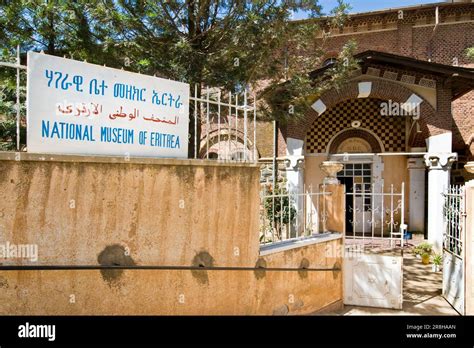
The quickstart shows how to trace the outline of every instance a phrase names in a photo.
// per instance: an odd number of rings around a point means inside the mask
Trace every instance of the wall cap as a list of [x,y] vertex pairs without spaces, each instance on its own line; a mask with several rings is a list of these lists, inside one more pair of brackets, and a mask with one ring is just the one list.
[[275,243],[267,245],[260,246],[260,256],[263,256],[276,253],[307,246],[320,243],[323,243],[339,239],[343,237],[341,233],[333,233],[321,236],[317,236],[307,237]]
[[20,152],[4,151],[0,151],[0,161],[27,161],[50,162],[88,163],[130,164],[142,164],[168,166],[205,166],[228,167],[245,167],[258,168],[261,166],[257,163],[241,162],[229,162],[213,160],[191,159],[163,158],[139,157],[135,157],[125,158],[125,156],[104,156],[82,155],[66,155]]

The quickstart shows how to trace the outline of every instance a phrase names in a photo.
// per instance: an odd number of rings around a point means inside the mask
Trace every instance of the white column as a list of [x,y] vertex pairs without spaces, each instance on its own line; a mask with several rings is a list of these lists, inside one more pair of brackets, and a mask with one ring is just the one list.
[[417,231],[424,232],[425,228],[425,177],[426,167],[423,158],[409,158],[408,161],[409,178],[410,182],[409,187],[409,231]]
[[[304,192],[304,160],[303,151],[304,141],[299,139],[287,138],[287,179],[288,191],[292,193],[300,194]],[[300,235],[304,226],[304,204],[303,197],[301,196],[296,199],[296,197],[292,197],[295,201],[295,208],[297,211],[297,218],[292,228],[293,234],[297,227]]]
[[428,240],[433,246],[438,253],[442,250],[443,238],[443,210],[444,198],[442,194],[449,185],[450,171],[451,164],[457,159],[457,155],[451,152],[452,146],[452,135],[451,132],[429,137],[426,141],[427,143],[428,153],[424,156],[425,163],[428,167]]

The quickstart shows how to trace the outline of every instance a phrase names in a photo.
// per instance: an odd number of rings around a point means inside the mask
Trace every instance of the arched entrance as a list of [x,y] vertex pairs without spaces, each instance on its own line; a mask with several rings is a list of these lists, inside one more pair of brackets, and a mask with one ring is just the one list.
[[[366,98],[352,98],[333,103],[332,107],[325,110],[314,120],[305,137],[305,156],[308,161],[308,168],[318,168],[317,164],[312,164],[326,159],[338,161],[344,163],[344,170],[338,174],[338,178],[346,187],[346,232],[351,235],[355,233],[359,237],[369,236],[381,237],[383,231],[385,236],[391,235],[392,225],[388,226],[382,212],[385,201],[382,192],[386,183],[388,190],[394,184],[394,192],[401,192],[401,187],[407,179],[407,170],[406,157],[403,153],[407,151],[407,126],[412,122],[407,118],[394,115],[385,116],[381,111],[386,102],[383,98],[368,97]],[[306,172],[305,182],[313,183],[311,176],[315,178],[320,177],[317,173]],[[401,219],[400,209],[394,213]],[[398,229],[399,222],[393,228]],[[397,201],[394,210],[399,205]]]
[[377,135],[373,134],[370,130],[357,128],[359,129],[347,129],[338,133],[329,141],[327,151],[328,155],[334,154],[353,153],[363,154],[374,153],[380,153],[384,151],[382,142]]
[[[302,140],[307,136],[308,128],[300,125],[313,125],[329,112],[333,112],[342,103],[351,104],[349,103],[369,104],[373,101],[390,101],[401,104],[408,103],[415,99],[419,101],[419,108],[420,116],[419,123],[418,131],[407,134],[411,146],[419,146],[415,144],[423,143],[425,138],[446,132],[445,118],[437,115],[435,108],[427,101],[412,90],[398,83],[391,81],[378,80],[368,77],[364,80],[351,81],[339,89],[332,89],[324,93],[320,97],[305,114],[303,118],[293,122],[290,122],[285,131],[285,137]],[[331,123],[326,126],[330,128],[334,125]],[[370,92],[366,91],[367,86],[369,86]]]
[[252,161],[258,159],[258,153],[253,151],[253,142],[249,139],[247,139],[247,147],[245,147],[244,134],[239,131],[237,135],[234,133],[229,133],[227,129],[222,129],[220,134],[216,131],[210,132],[209,139],[204,138],[201,140],[199,156],[201,158],[206,158],[206,153],[209,153],[209,159],[215,160],[248,161]]

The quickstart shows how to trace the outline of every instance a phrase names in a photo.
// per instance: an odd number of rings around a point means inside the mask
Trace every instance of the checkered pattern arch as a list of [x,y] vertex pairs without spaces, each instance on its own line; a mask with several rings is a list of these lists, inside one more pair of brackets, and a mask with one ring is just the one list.
[[307,153],[325,153],[329,142],[334,135],[343,130],[352,129],[351,123],[356,120],[361,122],[360,128],[371,130],[374,133],[381,139],[385,152],[401,152],[405,151],[405,127],[406,117],[396,116],[382,116],[380,112],[381,104],[384,100],[372,98],[363,98],[344,101],[325,112],[315,120],[311,128],[307,133],[306,140],[306,149]]

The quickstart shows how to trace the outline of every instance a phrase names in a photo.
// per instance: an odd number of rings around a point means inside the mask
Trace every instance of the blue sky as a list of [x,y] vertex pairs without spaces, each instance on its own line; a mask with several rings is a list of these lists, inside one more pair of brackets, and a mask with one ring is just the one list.
[[[364,12],[384,9],[393,8],[416,5],[423,4],[440,2],[442,0],[346,0],[352,7],[351,12]],[[323,10],[327,15],[337,4],[337,0],[319,0],[319,4],[323,5]],[[296,13],[293,19],[302,19],[306,18],[305,13]]]

